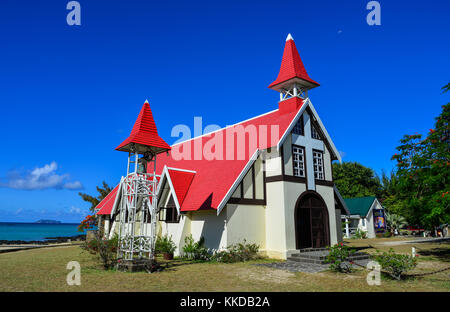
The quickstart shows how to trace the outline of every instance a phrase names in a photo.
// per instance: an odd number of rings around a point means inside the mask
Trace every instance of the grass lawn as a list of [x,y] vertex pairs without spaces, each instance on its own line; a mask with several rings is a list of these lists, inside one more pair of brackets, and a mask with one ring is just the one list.
[[[436,274],[399,282],[383,278],[380,286],[369,286],[366,281],[366,272],[361,270],[347,275],[330,272],[311,273],[291,273],[286,271],[251,265],[270,260],[261,260],[244,263],[229,264],[209,263],[191,263],[179,260],[172,261],[171,266],[162,272],[151,274],[142,272],[132,273],[102,270],[95,257],[85,252],[78,246],[37,249],[0,254],[0,291],[148,291],[305,291],[450,291],[450,270]],[[419,264],[414,272],[428,272],[449,266],[448,252],[450,244],[415,244],[419,254],[430,253],[426,256],[419,258]],[[69,286],[66,282],[66,277],[69,271],[65,267],[69,261],[78,261],[81,266],[81,286]],[[365,247],[364,251],[373,252],[375,247],[386,250],[392,247],[379,245],[386,239],[374,240],[347,240],[348,244],[358,247]],[[411,245],[392,246],[398,252],[410,252]],[[433,250],[438,252],[433,255]]]

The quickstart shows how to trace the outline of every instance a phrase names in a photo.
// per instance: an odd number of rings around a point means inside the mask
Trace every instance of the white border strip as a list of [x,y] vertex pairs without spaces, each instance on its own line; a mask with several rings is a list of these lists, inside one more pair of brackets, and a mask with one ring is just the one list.
[[[174,187],[171,180],[170,175],[168,171],[168,167],[165,165],[163,169],[163,172],[160,179],[159,184],[159,185],[163,185],[163,181],[164,177],[166,178],[169,184],[169,189],[171,194],[174,199],[175,204],[179,215],[180,213],[180,207],[176,194]],[[159,198],[160,189],[158,187],[157,193]]]
[[177,168],[171,167],[167,167],[169,171],[170,170],[185,172],[192,173],[196,173],[196,171],[184,169]]

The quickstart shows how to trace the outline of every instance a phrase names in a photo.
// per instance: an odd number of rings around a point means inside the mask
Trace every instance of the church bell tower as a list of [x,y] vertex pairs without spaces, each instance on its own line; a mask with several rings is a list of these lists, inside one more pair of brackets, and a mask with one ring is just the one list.
[[[293,38],[290,33],[286,39],[286,41],[279,73],[275,81],[271,83],[268,87],[276,91],[280,92],[280,111],[283,111],[287,106],[291,106],[292,103],[300,103],[308,97],[308,90],[312,89],[320,85],[318,83],[311,79],[307,73],[294,42]],[[297,98],[298,100],[287,101],[290,103],[282,103],[293,98]]]

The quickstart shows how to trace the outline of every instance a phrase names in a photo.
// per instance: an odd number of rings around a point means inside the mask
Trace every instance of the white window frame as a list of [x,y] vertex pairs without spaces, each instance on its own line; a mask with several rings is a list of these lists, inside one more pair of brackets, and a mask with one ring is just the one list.
[[[324,160],[323,153],[324,152],[313,150],[313,160],[314,174],[314,178],[318,180],[323,180],[325,179],[324,172],[324,163],[323,158]],[[319,156],[320,154],[320,158]]]
[[302,147],[294,145],[292,145],[292,151],[293,171],[293,175],[299,177],[306,177],[305,154],[305,149]]

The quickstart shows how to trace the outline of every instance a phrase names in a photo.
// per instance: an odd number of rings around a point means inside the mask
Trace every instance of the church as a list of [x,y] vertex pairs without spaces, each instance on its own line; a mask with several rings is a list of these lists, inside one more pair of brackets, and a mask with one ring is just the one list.
[[[307,73],[290,33],[286,40],[279,73],[276,79],[267,87],[279,93],[279,100],[277,109],[230,126],[172,145],[169,152],[158,154],[155,167],[147,168],[147,172],[154,172],[158,175],[157,202],[159,213],[156,232],[160,235],[170,234],[177,247],[174,255],[179,255],[187,236],[192,235],[195,240],[204,237],[206,247],[212,251],[224,249],[231,245],[245,240],[259,245],[262,253],[271,258],[285,259],[302,248],[322,248],[342,241],[341,215],[349,215],[346,204],[333,182],[332,171],[332,161],[341,161],[340,155],[308,96],[308,91],[319,86]],[[119,184],[96,208],[96,213],[104,227],[105,233],[111,237],[119,230]],[[148,101],[143,106],[131,134],[143,136],[149,131],[156,131],[156,126]]]

